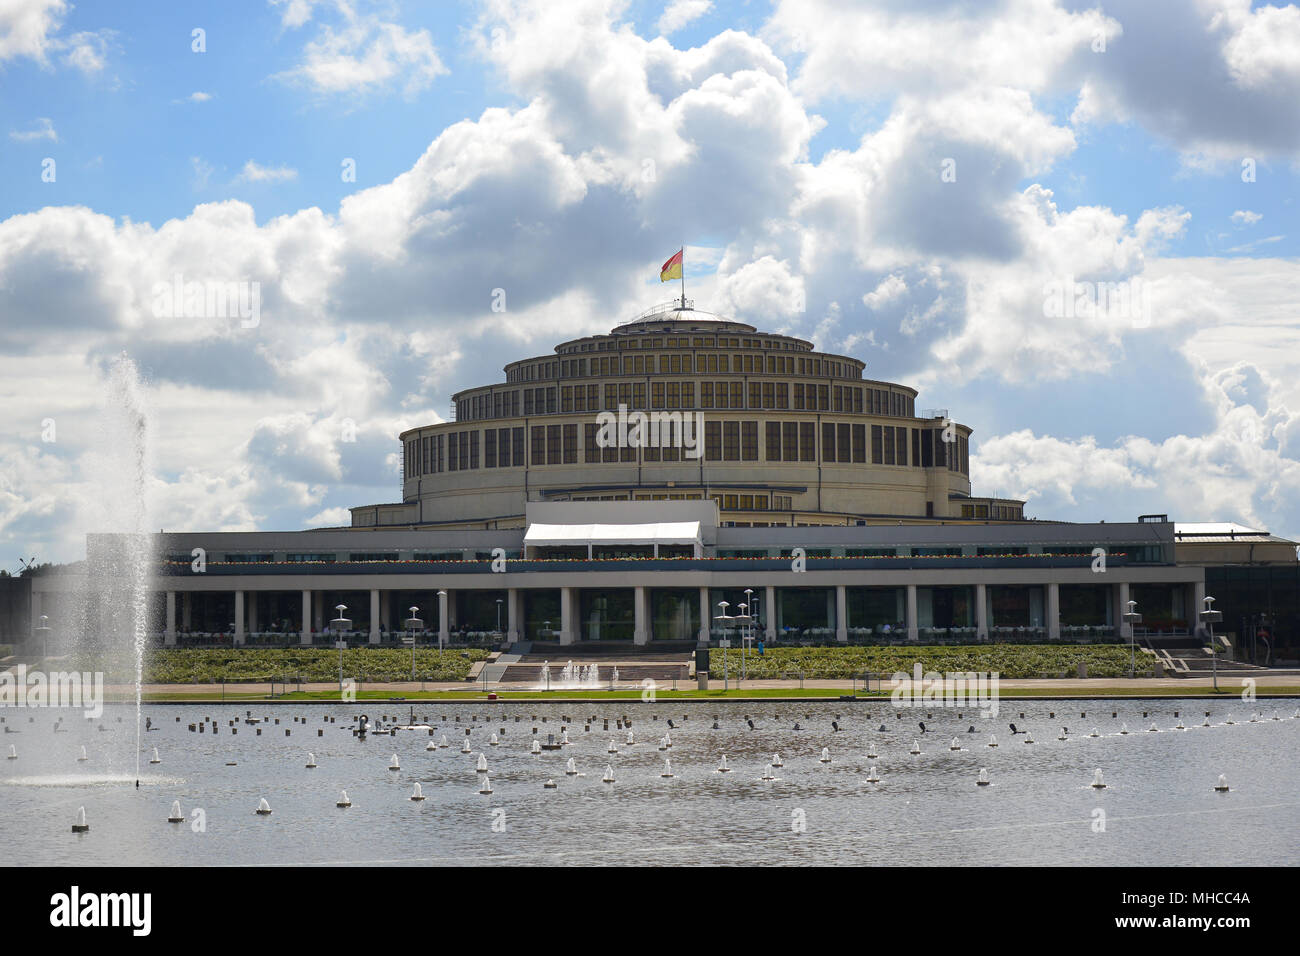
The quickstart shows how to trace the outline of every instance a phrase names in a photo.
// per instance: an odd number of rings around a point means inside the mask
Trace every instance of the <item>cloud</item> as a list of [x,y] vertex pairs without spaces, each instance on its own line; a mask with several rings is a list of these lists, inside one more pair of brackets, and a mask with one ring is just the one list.
[[34,128],[26,131],[11,130],[9,134],[10,138],[18,142],[32,142],[44,139],[57,143],[59,138],[51,119],[42,117],[37,120]]
[[[400,84],[407,96],[429,87],[436,77],[449,72],[437,53],[428,30],[408,31],[399,24],[381,21],[378,16],[357,14],[351,5],[340,2],[336,6],[342,22],[338,26],[322,24],[315,38],[305,45],[301,61],[297,66],[278,75],[283,80],[304,86],[318,94],[369,93]],[[310,5],[292,2],[286,9],[284,20],[285,26],[299,26],[311,16]]]
[[1233,223],[1239,225],[1252,225],[1258,222],[1263,218],[1262,214],[1246,210],[1237,210],[1230,217]]
[[658,21],[657,28],[662,35],[667,36],[693,22],[710,11],[713,5],[711,0],[671,0]]
[[253,183],[262,182],[279,182],[297,179],[297,170],[287,167],[269,167],[260,165],[250,158],[245,164],[236,181]]

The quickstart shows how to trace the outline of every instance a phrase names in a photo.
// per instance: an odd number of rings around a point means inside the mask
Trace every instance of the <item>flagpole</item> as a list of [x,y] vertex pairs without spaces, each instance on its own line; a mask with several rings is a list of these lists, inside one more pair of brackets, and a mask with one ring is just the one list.
[[681,272],[681,286],[682,290],[681,303],[681,309],[685,311],[686,305],[684,286],[685,265],[684,264],[684,242],[680,250],[682,255]]

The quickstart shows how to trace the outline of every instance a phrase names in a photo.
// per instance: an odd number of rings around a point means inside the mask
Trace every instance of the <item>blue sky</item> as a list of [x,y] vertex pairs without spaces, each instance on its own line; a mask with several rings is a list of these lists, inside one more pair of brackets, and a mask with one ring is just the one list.
[[[447,415],[449,395],[567,337],[606,329],[663,297],[654,268],[686,240],[689,289],[698,305],[865,358],[869,375],[919,386],[921,407],[946,407],[975,430],[974,491],[1030,498],[1028,514],[1084,521],[1166,511],[1183,520],[1234,520],[1300,535],[1298,245],[1300,9],[1220,0],[1065,4],[1047,0],[834,3],[829,0],[618,2],[614,0],[487,0],[410,4],[356,0],[117,5],[20,0],[0,27],[0,386],[12,414],[0,437],[0,563],[27,552],[74,558],[91,515],[78,502],[93,497],[96,427],[110,357],[125,350],[142,368],[154,407],[157,516],[167,527],[280,528],[346,522],[346,507],[396,498],[397,431]],[[175,275],[260,283],[266,312],[261,326],[161,320],[148,309],[153,286]],[[1043,285],[1062,276],[1147,284],[1154,310],[1143,320],[1044,321]],[[512,305],[502,317],[486,309],[491,290],[506,288]],[[61,422],[58,442],[36,439],[46,418]],[[956,182],[941,185],[938,165],[955,158]],[[358,426],[358,442],[338,443],[343,421]],[[41,180],[44,159],[57,163],[54,182]]]

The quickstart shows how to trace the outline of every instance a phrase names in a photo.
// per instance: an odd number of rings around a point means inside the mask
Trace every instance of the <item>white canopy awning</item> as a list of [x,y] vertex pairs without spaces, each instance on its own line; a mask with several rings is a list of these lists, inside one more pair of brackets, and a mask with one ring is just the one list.
[[572,546],[604,544],[663,545],[694,545],[699,550],[702,546],[700,521],[629,524],[530,524],[526,532],[524,542],[528,546]]

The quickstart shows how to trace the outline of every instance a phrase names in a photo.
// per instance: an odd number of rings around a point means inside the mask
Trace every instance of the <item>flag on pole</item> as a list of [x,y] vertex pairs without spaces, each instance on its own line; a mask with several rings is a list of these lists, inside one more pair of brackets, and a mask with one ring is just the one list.
[[683,278],[683,254],[684,250],[680,250],[675,255],[665,262],[661,270],[661,282],[670,280]]

